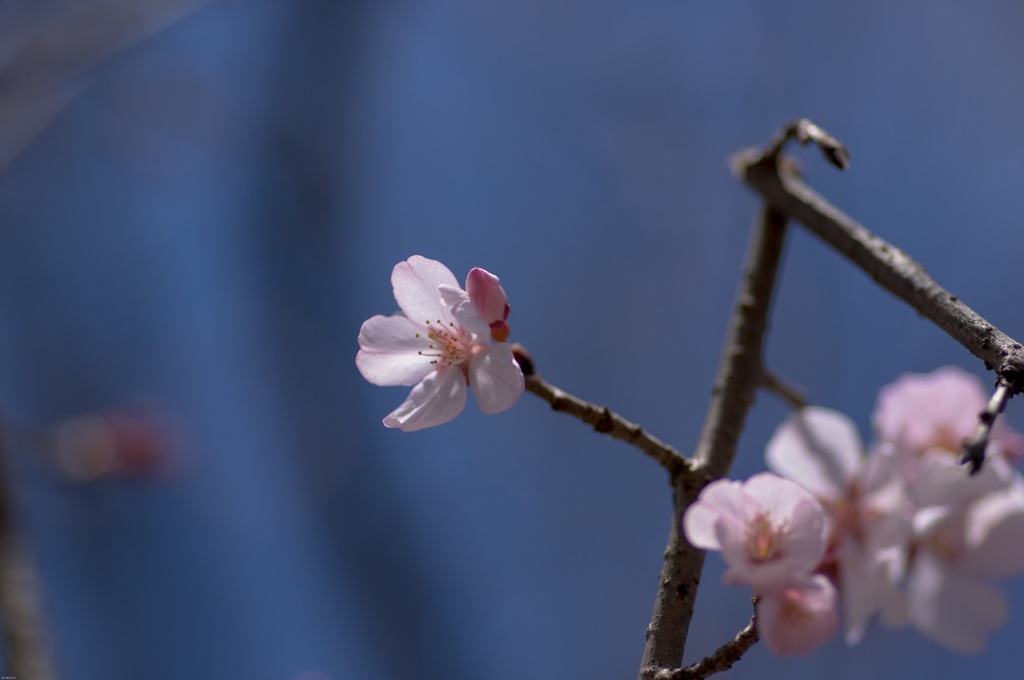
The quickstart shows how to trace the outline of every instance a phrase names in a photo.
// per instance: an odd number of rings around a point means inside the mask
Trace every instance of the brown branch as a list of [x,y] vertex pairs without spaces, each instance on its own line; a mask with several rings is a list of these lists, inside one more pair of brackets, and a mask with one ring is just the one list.
[[694,457],[696,474],[674,479],[674,511],[651,622],[647,630],[645,647],[639,675],[642,680],[651,680],[663,671],[677,669],[681,663],[704,559],[704,552],[689,545],[681,531],[682,515],[703,488],[700,479],[725,477],[735,455],[740,433],[764,374],[762,362],[764,336],[786,229],[786,216],[767,205],[761,212],[747,257],[746,272],[726,341],[709,409]]
[[776,140],[765,149],[754,149],[741,152],[733,160],[734,172],[776,209],[796,220],[863,270],[882,287],[932,321],[997,373],[1015,394],[1024,390],[1024,346],[998,329],[933,280],[917,262],[846,215],[809,187],[777,160],[781,145]]
[[974,434],[963,442],[963,451],[960,463],[969,465],[970,474],[974,475],[980,471],[985,458],[985,453],[991,431],[997,417],[1003,410],[1010,395],[1010,386],[1001,378],[997,380],[994,393],[984,409],[979,414],[979,425]]
[[43,627],[34,568],[18,534],[14,514],[14,502],[6,472],[8,462],[4,444],[6,440],[5,424],[0,419],[0,619],[2,623],[4,655],[9,676],[34,680],[51,680],[56,677],[52,667]]
[[694,456],[699,468],[713,479],[724,477],[732,463],[748,410],[753,404],[756,391],[762,384],[764,372],[762,363],[764,336],[785,235],[787,217],[778,211],[766,206],[762,211],[749,253],[743,286],[738,296],[736,308],[714,386],[712,400]]
[[535,373],[533,361],[526,349],[517,343],[513,348],[514,355],[524,372],[527,390],[548,402],[553,410],[571,415],[591,426],[594,430],[632,445],[660,464],[673,478],[690,469],[690,461],[676,449],[644,431],[642,427],[623,418],[605,406],[598,406],[580,399],[552,385]]
[[729,669],[760,639],[757,627],[757,617],[756,610],[747,626],[740,630],[734,638],[721,646],[714,652],[700,661],[684,668],[669,670],[662,670],[654,675],[653,680],[700,680]]

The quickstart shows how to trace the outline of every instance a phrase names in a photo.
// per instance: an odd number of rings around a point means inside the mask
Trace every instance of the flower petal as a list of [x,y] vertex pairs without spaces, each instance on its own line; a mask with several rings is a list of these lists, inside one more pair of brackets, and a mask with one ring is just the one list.
[[906,474],[908,494],[912,501],[922,506],[969,502],[1009,488],[1014,471],[1000,455],[990,455],[982,469],[977,475],[968,475],[958,458],[942,448],[933,448],[926,451],[916,459],[916,465],[910,467]]
[[835,635],[838,629],[835,588],[824,576],[816,575],[790,581],[780,588],[760,593],[757,606],[758,629],[767,647],[772,653],[782,656],[805,656]]
[[689,507],[683,516],[683,526],[686,537],[690,544],[701,549],[717,550],[722,548],[717,527],[720,521],[741,525],[744,520],[742,508],[742,483],[722,479],[711,483],[701,492],[696,502]]
[[[377,315],[364,322],[359,333],[359,351],[356,358],[356,364],[364,378],[373,384],[383,386],[414,385],[433,370],[430,359],[419,354],[427,345],[427,341],[423,339],[421,329],[404,316],[398,315],[389,317]],[[421,337],[416,337],[416,333],[421,333]]]
[[445,423],[453,419],[463,410],[466,399],[466,384],[463,374],[456,367],[433,371],[412,389],[406,401],[384,419],[384,426],[391,428],[398,428],[405,432],[413,431]]
[[774,518],[788,518],[802,503],[809,502],[816,506],[819,505],[812,495],[798,483],[769,472],[764,472],[753,475],[744,484],[744,491],[757,501],[756,506],[756,512],[769,511]]
[[785,569],[791,573],[799,572],[809,573],[820,561],[826,546],[826,520],[824,510],[816,499],[798,484],[770,473],[760,473],[750,478],[744,486],[746,493],[756,499],[778,529],[780,545],[785,555],[779,566],[786,565]]
[[968,572],[953,569],[926,550],[916,556],[907,584],[907,603],[911,621],[920,632],[934,641],[956,651],[971,653],[983,652],[986,646],[986,634],[1004,625],[1008,618],[1008,607],[1002,595],[992,586]]
[[848,417],[838,411],[817,407],[807,407],[795,413],[776,430],[766,448],[766,463],[771,470],[799,484],[818,498],[835,499],[842,497],[861,466],[862,446],[860,437],[854,424]]
[[963,567],[979,574],[989,577],[1006,577],[1024,572],[1024,491],[1016,483],[1013,488],[1004,492],[991,494],[974,503],[968,511],[966,534],[966,544],[967,552],[963,560]]
[[439,288],[442,300],[451,310],[452,315],[458,324],[475,335],[477,344],[490,344],[490,328],[481,316],[466,291],[456,287],[442,284]]
[[826,517],[823,509],[817,501],[809,497],[795,507],[786,528],[783,540],[783,548],[790,559],[799,564],[807,564],[807,571],[813,570],[821,560],[827,546]]
[[762,473],[743,483],[719,480],[705,488],[683,518],[683,528],[690,543],[696,547],[720,550],[729,568],[723,577],[726,583],[753,585],[757,589],[772,589],[795,578],[806,576],[816,567],[825,549],[825,514],[819,503],[799,485],[770,473]]
[[846,645],[856,645],[861,641],[869,623],[888,603],[904,598],[889,577],[888,560],[897,558],[881,551],[875,552],[865,548],[865,544],[848,534],[841,540],[837,550],[839,567],[838,581],[842,604]]
[[882,624],[891,629],[903,628],[911,624],[906,595],[896,584],[905,584],[909,567],[909,552],[900,546],[876,552],[876,558],[883,567],[885,581],[890,587],[890,596],[884,598],[879,615]]
[[506,320],[509,310],[507,295],[499,283],[499,278],[483,269],[474,267],[467,276],[466,289],[480,315],[487,324]]
[[506,343],[495,343],[482,348],[473,355],[469,365],[469,380],[470,386],[482,412],[489,414],[501,412],[515,404],[525,387],[524,377],[521,369],[515,360],[510,346]]
[[451,271],[440,262],[416,255],[395,266],[391,279],[396,300],[401,309],[409,319],[418,324],[428,321],[433,324],[439,320],[444,324],[454,320],[449,311],[449,307],[443,304],[439,287],[443,285],[458,287],[458,283]]
[[979,378],[955,366],[946,366],[927,374],[910,373],[902,375],[894,382],[883,387],[879,392],[873,417],[874,426],[880,440],[894,444],[901,454],[911,457],[918,455],[929,449],[938,447],[958,453],[963,439],[971,435],[977,426],[977,413],[986,405],[987,397]]

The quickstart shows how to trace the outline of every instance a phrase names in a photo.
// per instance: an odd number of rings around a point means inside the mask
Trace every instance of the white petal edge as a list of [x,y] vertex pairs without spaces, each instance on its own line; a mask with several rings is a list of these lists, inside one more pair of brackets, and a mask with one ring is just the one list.
[[450,368],[432,372],[413,388],[405,402],[383,420],[385,427],[402,429],[406,433],[446,423],[455,418],[464,408],[467,390],[464,377],[458,368]]
[[865,550],[863,545],[851,535],[843,538],[838,548],[839,564],[839,588],[841,595],[845,634],[845,641],[848,646],[857,645],[862,639],[870,622],[882,608],[887,598],[901,597],[887,580],[885,567],[876,556]]
[[446,285],[442,285],[439,289],[443,303],[450,308],[452,315],[458,324],[475,335],[480,344],[490,344],[490,328],[480,315],[475,305],[466,292],[459,288]]
[[1004,598],[994,587],[972,574],[952,569],[926,550],[917,556],[907,584],[907,603],[911,621],[920,632],[937,643],[962,653],[981,653],[987,646],[987,634],[1004,625],[1009,617],[1008,607]]
[[[363,377],[371,383],[380,386],[408,386],[415,385],[434,369],[428,358],[418,353],[427,348],[427,341],[423,339],[421,330],[403,316],[388,317],[379,315],[369,318],[361,327],[358,340],[360,348],[356,358],[356,365]],[[415,337],[419,331],[422,337]]]
[[789,518],[800,505],[806,502],[818,505],[813,495],[799,484],[788,479],[769,472],[754,474],[744,484],[744,491],[757,501],[761,508],[776,518]]
[[451,271],[440,262],[416,255],[394,266],[391,280],[396,301],[401,309],[409,319],[418,324],[422,324],[428,321],[432,324],[439,320],[444,324],[454,320],[447,306],[443,303],[439,287],[443,285],[458,287],[458,283]]
[[844,495],[851,480],[857,475],[862,463],[862,442],[855,425],[848,417],[838,411],[817,407],[807,407],[797,412],[776,429],[766,448],[766,461],[769,468],[778,474],[797,483],[819,498],[835,499]]
[[480,349],[472,358],[469,365],[469,384],[482,412],[488,414],[493,414],[506,410],[515,404],[526,386],[521,368],[515,360],[510,346],[506,343],[496,343]]
[[692,546],[707,550],[720,550],[722,546],[719,536],[719,521],[742,523],[742,512],[741,508],[743,495],[741,483],[728,480],[718,480],[708,485],[700,494],[696,502],[690,506],[684,514],[683,525],[685,536]]

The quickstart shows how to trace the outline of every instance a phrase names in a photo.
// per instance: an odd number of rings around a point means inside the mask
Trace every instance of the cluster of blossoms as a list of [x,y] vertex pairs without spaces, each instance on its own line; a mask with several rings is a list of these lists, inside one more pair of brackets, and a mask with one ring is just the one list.
[[724,577],[727,583],[752,586],[758,599],[758,629],[767,646],[776,654],[806,654],[835,634],[838,624],[835,610],[836,590],[827,578],[813,572],[825,554],[827,525],[825,513],[813,496],[796,484],[770,473],[761,473],[744,483],[720,480],[705,488],[697,502],[688,509],[683,519],[686,535],[691,544],[704,549],[721,550],[729,568]]
[[377,386],[414,386],[407,399],[383,420],[386,427],[413,431],[445,423],[456,417],[464,408],[468,385],[484,413],[497,413],[512,407],[524,389],[524,376],[507,342],[509,303],[497,276],[477,267],[469,271],[464,291],[450,270],[439,262],[419,256],[414,256],[395,266],[391,278],[394,294],[402,313],[391,316],[377,315],[364,322],[360,330],[356,364],[364,378]]
[[[752,586],[757,600],[759,633],[770,650],[779,655],[804,655],[834,636],[842,622],[848,644],[856,644],[875,617],[891,627],[911,625],[930,639],[956,650],[975,653],[984,649],[987,634],[1006,623],[1007,604],[995,586],[997,579],[1024,572],[1024,480],[1009,461],[1024,454],[1024,438],[998,421],[993,425],[984,469],[973,477],[958,463],[962,443],[977,428],[977,415],[987,404],[980,380],[953,367],[925,375],[907,375],[881,390],[873,419],[877,441],[865,451],[854,423],[842,413],[814,406],[799,410],[777,429],[765,449],[769,471],[742,482],[720,480],[707,486],[682,519],[687,538],[695,547],[721,551],[728,565],[725,582]],[[509,304],[497,277],[478,267],[470,270],[463,290],[449,269],[437,261],[415,256],[395,266],[391,280],[401,314],[371,317],[360,329],[356,366],[371,384],[414,387],[405,401],[384,419],[385,426],[410,432],[450,421],[463,410],[468,386],[485,414],[511,408],[524,390],[524,376],[507,342]]]
[[777,654],[805,654],[836,633],[836,605],[841,605],[846,642],[856,644],[873,618],[893,627],[910,625],[931,640],[960,652],[981,652],[988,633],[1005,624],[1009,610],[995,583],[998,579],[1024,572],[1024,480],[1009,461],[1024,454],[1024,438],[998,421],[992,430],[985,465],[980,473],[970,477],[958,461],[963,440],[973,434],[987,399],[979,379],[951,366],[927,375],[907,375],[881,390],[873,419],[877,441],[865,452],[855,425],[843,413],[813,406],[798,411],[777,429],[766,447],[766,463],[773,473],[759,474],[744,484],[720,480],[708,486],[683,518],[687,538],[698,548],[721,550],[729,566],[726,582],[752,585],[758,598],[759,629],[768,647]]

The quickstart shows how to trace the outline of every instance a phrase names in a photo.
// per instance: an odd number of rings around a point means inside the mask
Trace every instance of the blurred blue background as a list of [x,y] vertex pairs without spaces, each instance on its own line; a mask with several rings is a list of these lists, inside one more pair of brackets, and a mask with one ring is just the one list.
[[[757,200],[727,171],[727,158],[795,116],[810,117],[848,144],[853,166],[842,174],[802,150],[808,180],[839,206],[922,262],[940,282],[1013,337],[1024,337],[1022,154],[1024,147],[1024,5],[1015,0],[977,2],[757,0],[572,0],[218,1],[190,11],[161,31],[133,29],[77,59],[74,33],[4,63],[27,31],[47,31],[49,16],[77,4],[82,32],[117,23],[105,2],[0,2],[0,398],[10,418],[40,426],[144,396],[162,404],[179,425],[179,474],[135,481],[68,484],[41,468],[25,445],[10,452],[22,522],[37,562],[59,670],[66,680],[199,679],[295,680],[632,678],[636,676],[671,514],[667,479],[652,462],[525,395],[511,412],[483,417],[474,404],[447,426],[411,434],[386,430],[379,420],[404,399],[405,389],[369,386],[354,368],[360,322],[395,309],[388,278],[394,264],[416,253],[444,261],[461,281],[473,265],[498,274],[510,297],[512,338],[528,346],[545,378],[586,399],[606,404],[688,453],[699,434]],[[791,231],[767,349],[769,365],[820,403],[848,412],[868,435],[875,393],[900,374],[956,363],[990,378],[967,352],[800,229]],[[1024,586],[1007,586],[1013,617],[980,658],[958,656],[907,632],[874,628],[857,649],[836,640],[807,659],[781,660],[756,646],[727,678],[948,678],[1020,674]],[[720,585],[721,560],[709,557],[685,660],[695,661],[732,636],[749,618],[749,591]],[[733,473],[741,478],[763,469],[763,446],[788,409],[772,395],[759,396]],[[189,3],[152,3],[166,21]]]

